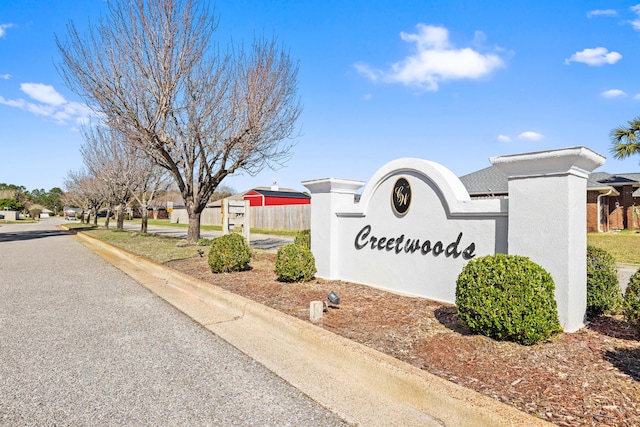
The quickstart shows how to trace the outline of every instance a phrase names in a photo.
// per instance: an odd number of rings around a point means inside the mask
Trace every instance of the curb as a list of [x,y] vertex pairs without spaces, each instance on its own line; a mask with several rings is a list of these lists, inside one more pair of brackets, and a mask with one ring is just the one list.
[[366,426],[547,426],[551,424],[474,391],[455,384],[384,354],[293,317],[179,272],[79,232],[73,237],[203,326],[266,367],[317,402],[352,424]]

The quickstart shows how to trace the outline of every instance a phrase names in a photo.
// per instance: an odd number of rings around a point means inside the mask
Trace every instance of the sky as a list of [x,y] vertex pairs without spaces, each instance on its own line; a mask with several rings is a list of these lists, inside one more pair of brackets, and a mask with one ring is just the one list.
[[[640,115],[640,4],[635,1],[505,1],[260,0],[217,1],[214,8],[220,23],[215,38],[221,45],[250,43],[255,36],[276,36],[299,64],[298,93],[302,107],[291,159],[280,170],[265,170],[256,176],[234,175],[222,182],[237,191],[274,184],[305,191],[300,181],[330,177],[367,181],[384,164],[400,157],[414,157],[439,162],[459,176],[490,166],[489,157],[583,145],[608,158],[599,170],[611,173],[640,172],[640,155],[623,161],[611,157],[609,132]],[[108,9],[106,0],[1,0],[0,11],[0,182],[25,186],[28,190],[63,187],[67,173],[83,168],[79,149],[83,141],[78,128],[91,114],[80,98],[66,87],[55,66],[61,61],[55,38],[65,39],[69,20],[82,31]]]

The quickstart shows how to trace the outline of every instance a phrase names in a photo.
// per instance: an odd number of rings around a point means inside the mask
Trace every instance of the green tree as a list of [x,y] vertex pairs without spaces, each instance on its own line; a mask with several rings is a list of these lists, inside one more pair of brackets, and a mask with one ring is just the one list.
[[15,199],[13,198],[2,198],[4,199],[0,199],[0,210],[7,209],[12,210],[16,210],[20,211],[24,209],[24,205]]
[[58,187],[54,187],[49,190],[47,195],[47,199],[45,205],[46,206],[53,211],[55,215],[58,215],[58,212],[63,209],[63,204],[62,199],[64,195],[64,191]]
[[640,115],[632,120],[627,122],[629,126],[620,126],[614,129],[610,133],[610,138],[612,143],[611,152],[614,157],[618,159],[624,159],[632,155],[640,154]]
[[8,208],[13,210],[17,210],[21,211],[29,204],[30,200],[28,193],[25,187],[12,184],[0,183],[0,209]]
[[53,211],[57,215],[58,211],[62,209],[62,204],[61,199],[64,193],[63,190],[58,187],[55,187],[46,192],[44,189],[35,189],[31,191],[26,193],[30,199],[31,203],[41,205]]

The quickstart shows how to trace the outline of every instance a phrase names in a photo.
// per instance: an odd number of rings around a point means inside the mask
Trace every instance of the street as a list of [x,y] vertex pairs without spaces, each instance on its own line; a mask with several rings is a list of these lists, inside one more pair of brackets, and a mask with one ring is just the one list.
[[56,227],[63,220],[51,218],[36,224],[7,224],[0,227],[0,426],[79,425],[124,425],[299,426],[318,426],[345,425],[341,420],[256,362],[187,317]]

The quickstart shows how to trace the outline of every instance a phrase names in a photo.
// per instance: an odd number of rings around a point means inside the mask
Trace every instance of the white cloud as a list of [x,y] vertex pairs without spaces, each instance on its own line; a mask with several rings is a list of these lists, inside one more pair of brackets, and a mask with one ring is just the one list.
[[591,18],[595,16],[617,16],[617,11],[612,9],[601,9],[597,10],[594,10],[587,12],[586,17]]
[[527,131],[518,135],[518,139],[522,140],[537,141],[538,141],[544,138],[544,135],[541,134],[536,132],[531,131]]
[[15,99],[6,99],[0,95],[0,104],[21,109],[35,115],[50,119],[60,124],[66,124],[70,121],[80,125],[95,116],[94,112],[86,105],[76,102],[69,102],[51,86],[39,83],[24,83],[20,85],[21,90],[33,100],[38,102],[31,102],[21,98]]
[[9,74],[2,74],[1,76],[0,74],[0,79],[8,80],[11,79],[12,76]]
[[382,76],[382,73],[378,71],[371,69],[371,68],[368,64],[360,62],[356,63],[354,66],[358,72],[359,72],[364,75],[368,78],[373,81],[375,81],[380,77]]
[[600,95],[605,98],[622,98],[627,96],[627,95],[624,91],[617,89],[613,89],[602,92]]
[[640,31],[640,4],[637,4],[637,5],[630,7],[630,10],[636,14],[637,18],[629,22],[636,31]]
[[62,95],[59,94],[52,86],[39,83],[24,83],[20,85],[21,90],[33,99],[47,104],[57,106],[65,104],[67,102]]
[[500,134],[499,136],[498,134],[497,140],[500,142],[510,142],[511,140],[512,139],[508,136]]
[[568,65],[571,62],[577,62],[586,64],[590,66],[601,66],[607,64],[614,64],[622,58],[621,54],[617,52],[609,52],[607,48],[601,47],[597,47],[592,49],[587,48],[580,52],[577,52],[563,62]]
[[640,100],[640,93],[638,94],[637,94],[632,98],[635,100]]
[[13,24],[9,23],[10,24],[0,24],[0,38],[3,38],[6,34],[6,29],[13,27]]
[[[449,40],[449,34],[447,28],[418,24],[416,33],[400,33],[401,39],[409,43],[414,43],[417,49],[415,53],[392,65],[390,70],[384,71],[375,69],[365,63],[360,62],[354,65],[359,72],[373,81],[380,80],[391,83],[399,83],[409,86],[414,86],[431,91],[437,91],[441,82],[450,80],[473,79],[478,79],[486,76],[496,69],[505,66],[504,62],[498,55],[491,53],[483,54],[471,48],[456,48]],[[484,41],[484,33],[476,32],[474,42],[479,43]]]

